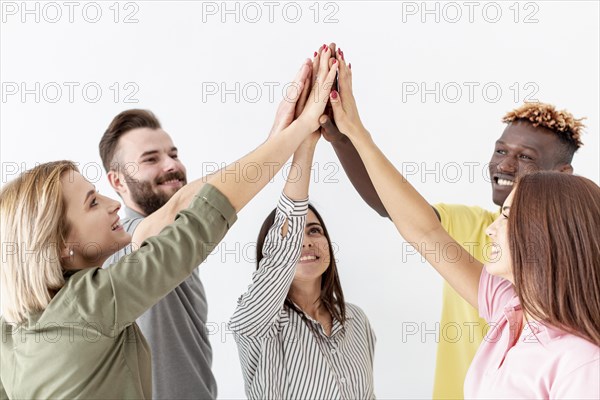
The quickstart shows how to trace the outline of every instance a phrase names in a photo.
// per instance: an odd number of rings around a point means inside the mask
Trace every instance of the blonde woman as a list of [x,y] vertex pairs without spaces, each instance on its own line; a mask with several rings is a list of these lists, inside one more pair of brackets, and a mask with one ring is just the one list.
[[[119,203],[97,193],[93,185],[81,176],[72,162],[64,161],[42,164],[3,187],[0,198],[1,238],[3,245],[1,276],[2,313],[1,324],[2,331],[0,381],[0,395],[10,398],[152,398],[149,348],[135,323],[136,318],[184,280],[224,236],[236,219],[236,215],[266,184],[279,169],[265,169],[258,179],[248,182],[239,179],[234,172],[247,165],[282,165],[310,133],[318,129],[318,119],[323,112],[337,68],[335,63],[330,69],[324,56],[317,72],[321,85],[316,87],[299,118],[255,150],[205,184],[200,180],[192,182],[177,192],[166,205],[140,223],[132,238],[119,226]],[[128,244],[130,240],[143,245],[136,251],[105,270],[99,267],[115,250]],[[305,62],[296,78],[299,87],[304,87],[311,68],[310,62]]]

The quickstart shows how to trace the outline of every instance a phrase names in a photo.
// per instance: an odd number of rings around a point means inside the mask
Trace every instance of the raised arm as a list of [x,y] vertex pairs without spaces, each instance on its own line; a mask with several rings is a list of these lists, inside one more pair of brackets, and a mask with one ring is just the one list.
[[[352,73],[338,53],[340,93],[332,92],[330,96],[336,124],[349,138],[360,156],[373,183],[378,195],[399,232],[407,241],[411,243],[463,298],[477,308],[477,296],[482,264],[471,256],[468,252],[449,236],[440,223],[433,209],[427,202],[400,173],[379,149],[361,122],[352,91]],[[439,249],[433,253],[431,249]]]
[[[230,321],[230,328],[242,338],[237,343],[243,347],[249,343],[244,341],[244,337],[260,338],[274,335],[278,328],[277,323],[282,315],[283,306],[295,273],[295,268],[302,250],[303,235],[308,207],[308,192],[312,160],[320,134],[316,132],[310,135],[300,146],[294,154],[292,165],[280,200],[276,210],[274,222],[266,236],[258,269],[253,275],[252,282],[247,291],[240,298],[235,312]],[[302,110],[308,90],[303,93],[299,106]]]
[[[94,274],[84,274],[81,278],[91,285],[99,286],[114,292],[115,304],[106,304],[108,315],[115,314],[114,322],[120,327],[132,322],[146,310],[171,291],[192,272],[195,267],[206,258],[223,237],[235,219],[235,215],[266,185],[304,140],[318,129],[318,118],[322,114],[329,92],[326,88],[331,86],[337,66],[329,70],[326,61],[318,70],[320,86],[314,89],[300,117],[280,133],[271,137],[263,144],[237,162],[224,168],[223,173],[213,176],[193,197],[191,208],[186,208],[178,213],[174,223],[166,225],[159,235],[149,235],[158,224],[142,229],[138,226],[134,234],[134,241],[142,243],[141,248],[107,269],[108,277],[100,270]],[[263,167],[260,176],[250,182],[239,176],[239,171],[244,171],[249,165]],[[98,305],[80,303],[80,307],[94,307]]]
[[[373,185],[366,169],[356,149],[347,136],[340,131],[333,120],[333,113],[331,107],[327,107],[325,114],[320,117],[319,121],[322,135],[327,141],[331,143],[338,158],[352,185],[364,201],[381,216],[389,218],[389,215],[377,193]],[[340,48],[336,50],[336,44],[332,43],[329,45],[333,60],[338,55],[344,60],[344,55]]]
[[[319,76],[320,85],[313,88],[303,113],[290,125],[278,134],[272,136],[262,145],[249,154],[214,174],[208,181],[223,193],[230,200],[237,212],[265,186],[280,169],[308,134],[318,129],[318,118],[323,112],[328,96],[337,68],[337,63],[329,69],[327,63],[323,61],[315,73]],[[132,240],[133,243],[140,243],[148,237],[158,234],[165,226],[173,221],[178,212],[187,207],[202,185],[207,182],[205,178],[201,178],[190,183],[182,188],[160,209],[142,221],[135,230]],[[310,61],[305,61],[295,79],[296,84],[302,90],[311,70]],[[241,178],[240,171],[244,171],[246,166],[259,167],[259,173],[258,180],[247,181]],[[329,49],[324,49],[322,58],[319,53],[320,60],[326,60],[329,56]]]

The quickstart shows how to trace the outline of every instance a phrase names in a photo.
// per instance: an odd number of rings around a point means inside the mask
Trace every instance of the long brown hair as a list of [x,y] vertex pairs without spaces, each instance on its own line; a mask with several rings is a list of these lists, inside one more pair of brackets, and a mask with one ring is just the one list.
[[578,176],[554,172],[537,172],[522,177],[519,181],[512,202],[508,227],[511,258],[516,290],[525,312],[534,317],[551,325],[584,338],[600,346],[600,187],[589,179]]
[[[327,240],[330,257],[330,263],[328,267],[321,277],[321,288],[320,301],[325,306],[332,316],[343,324],[346,320],[346,311],[344,297],[339,277],[331,240],[327,229],[321,216],[311,203],[307,206],[316,216],[323,229],[323,233]],[[262,225],[257,239],[256,258],[256,264],[258,268],[263,257],[262,251],[267,234],[274,223],[276,210],[273,210],[267,217]],[[285,304],[296,311],[299,311],[288,297]]]

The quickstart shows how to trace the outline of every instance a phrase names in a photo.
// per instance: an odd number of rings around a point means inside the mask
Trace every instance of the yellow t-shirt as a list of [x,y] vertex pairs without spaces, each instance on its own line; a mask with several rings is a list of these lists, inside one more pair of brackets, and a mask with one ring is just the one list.
[[[463,399],[463,386],[466,374],[473,358],[483,338],[487,325],[485,321],[479,317],[479,312],[460,296],[448,283],[444,281],[443,294],[443,302],[434,384],[433,399]],[[501,211],[491,212],[478,207],[472,207],[461,205],[435,204],[435,209],[439,212],[443,228],[472,255],[484,264],[484,254],[489,254],[490,248],[490,238],[485,234],[485,230],[498,216]]]

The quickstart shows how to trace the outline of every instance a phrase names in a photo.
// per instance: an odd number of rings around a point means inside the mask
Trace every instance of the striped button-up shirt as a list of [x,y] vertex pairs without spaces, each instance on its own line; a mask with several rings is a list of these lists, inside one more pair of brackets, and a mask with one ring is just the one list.
[[[373,363],[375,335],[364,312],[357,306],[346,303],[347,320],[343,325],[334,318],[330,336],[327,336],[321,324],[305,314],[301,315],[284,303],[286,299],[302,249],[303,235],[308,207],[308,200],[294,202],[283,194],[278,205],[274,223],[267,235],[263,249],[263,257],[247,292],[240,297],[237,308],[230,322],[230,328],[234,331],[238,347],[248,399],[374,399],[373,376]],[[285,237],[280,232],[288,220],[288,230]]]

